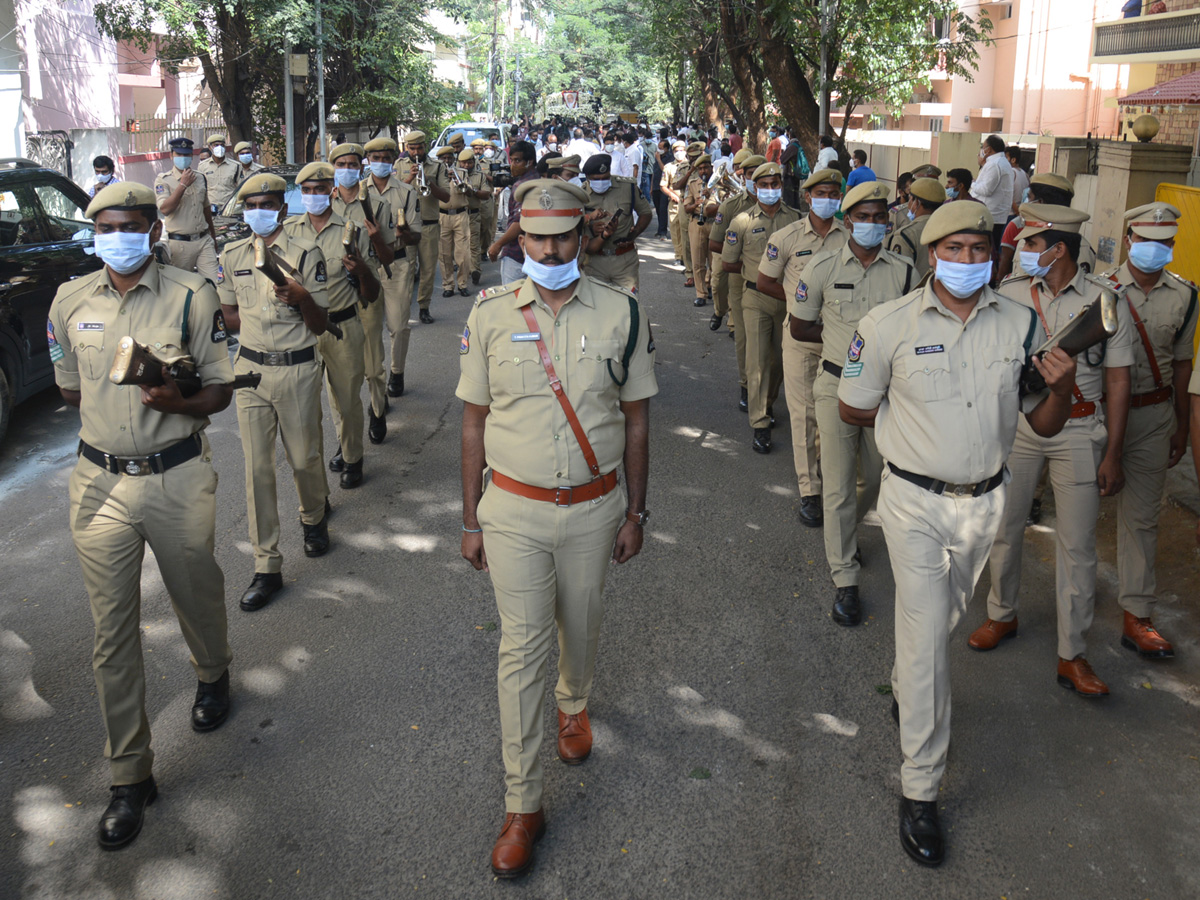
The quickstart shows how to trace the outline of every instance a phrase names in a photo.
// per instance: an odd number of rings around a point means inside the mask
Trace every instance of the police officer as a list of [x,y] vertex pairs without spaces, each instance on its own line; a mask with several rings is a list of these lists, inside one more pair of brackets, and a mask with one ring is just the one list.
[[686,247],[686,230],[680,216],[682,194],[674,187],[680,168],[687,162],[687,144],[682,140],[671,143],[673,159],[665,164],[660,182],[660,189],[668,198],[668,217],[669,229],[677,263],[684,266],[685,281],[686,286],[692,286],[690,266],[686,263],[689,257]]
[[[56,381],[67,404],[80,408],[80,456],[70,478],[70,529],[83,572],[95,626],[93,670],[107,737],[105,753],[110,762],[112,799],[101,817],[98,837],[101,848],[113,850],[132,842],[141,830],[144,808],[157,796],[140,640],[141,575],[144,545],[152,548],[200,683],[190,715],[194,731],[216,729],[229,714],[229,651],[223,574],[214,557],[216,475],[205,430],[210,416],[229,406],[233,376],[227,354],[225,329],[214,288],[200,276],[152,261],[151,246],[161,235],[154,190],[139,184],[117,182],[100,190],[85,211],[96,227],[95,248],[106,268],[61,285],[51,306],[46,332]],[[108,377],[118,343],[128,334],[168,364],[190,356],[203,382],[199,392],[185,398],[168,374],[160,387],[117,386]]]
[[157,176],[154,187],[158,209],[163,218],[172,265],[188,271],[194,270],[215,285],[218,279],[215,237],[211,208],[207,199],[208,187],[206,177],[192,168],[193,142],[187,138],[175,138],[170,141],[173,164],[171,169]]
[[[776,233],[759,265],[757,284],[760,292],[785,303],[795,295],[810,262],[824,250],[836,250],[845,246],[848,233],[835,215],[840,203],[842,182],[839,170],[827,168],[812,173],[802,186],[810,214]],[[784,389],[790,417],[794,462],[801,502],[799,516],[801,523],[809,527],[820,527],[823,523],[819,461],[819,440],[813,391],[823,349],[820,344],[800,341],[795,336],[804,323],[789,314],[785,320],[782,353]]]
[[481,277],[481,224],[483,203],[491,199],[491,191],[481,172],[472,149],[464,149],[458,153],[458,164],[468,188],[467,195],[468,206],[470,246],[470,266],[472,282],[477,285]]
[[497,164],[495,147],[491,142],[478,137],[471,144],[476,160],[476,169],[480,171],[488,190],[488,197],[481,201],[479,226],[480,240],[480,252],[476,262],[476,269],[480,267],[486,252],[495,236],[497,213],[497,205],[492,177],[493,167]]
[[[559,637],[558,756],[565,764],[582,764],[593,744],[587,710],[602,614],[602,589],[611,562],[624,563],[641,551],[648,465],[649,398],[656,393],[653,338],[633,294],[579,275],[582,211],[588,199],[585,191],[552,179],[536,179],[519,186],[513,201],[520,206],[526,280],[481,292],[461,338],[458,395],[463,401],[463,555],[476,568],[490,570],[502,627],[498,674],[503,754],[506,773],[506,820],[492,852],[492,871],[505,878],[523,874],[532,862],[533,843],[544,833],[543,777],[539,756],[544,730],[544,670],[557,620]],[[620,490],[616,467],[624,463],[626,491]],[[483,491],[484,466],[491,467],[491,482]]]
[[711,278],[709,264],[711,256],[708,247],[711,225],[706,214],[706,207],[712,194],[707,185],[713,170],[711,157],[706,152],[696,158],[684,192],[683,212],[688,218],[688,236],[696,294],[694,306],[703,307],[711,294]]
[[1128,306],[1135,330],[1130,407],[1123,451],[1124,487],[1117,499],[1118,600],[1124,612],[1122,644],[1147,659],[1172,658],[1173,646],[1156,629],[1151,619],[1157,597],[1155,571],[1158,523],[1167,469],[1177,464],[1186,451],[1190,417],[1188,397],[1181,386],[1191,378],[1196,319],[1197,293],[1195,286],[1164,269],[1172,261],[1180,211],[1169,203],[1153,202],[1130,210],[1125,214],[1127,261],[1110,277],[1126,288],[1124,303]]
[[349,250],[344,243],[346,220],[331,208],[331,195],[334,185],[334,168],[329,163],[316,162],[306,165],[295,177],[300,188],[303,212],[287,219],[284,226],[287,237],[317,244],[327,261],[328,320],[339,326],[343,336],[336,337],[328,331],[318,337],[318,349],[325,373],[325,382],[338,440],[337,458],[341,458],[340,483],[343,488],[356,488],[363,478],[363,409],[360,394],[365,372],[364,335],[358,307],[375,303],[379,299],[380,285],[369,258],[370,240],[361,225]]
[[199,164],[197,168],[199,173],[205,176],[207,183],[207,199],[213,214],[219,214],[235,191],[242,176],[242,165],[227,158],[226,137],[222,134],[209,136],[208,143],[210,157]]
[[466,286],[471,262],[471,241],[468,197],[471,190],[461,172],[457,171],[458,152],[450,144],[437,150],[437,158],[446,169],[451,185],[449,199],[439,204],[440,261],[442,272],[443,297],[453,297],[457,283],[459,293],[464,297],[470,294]]
[[754,170],[750,179],[755,185],[756,205],[735,217],[726,232],[722,263],[726,271],[743,280],[742,311],[746,344],[746,366],[749,421],[753,431],[752,450],[764,454],[769,453],[772,446],[773,405],[782,383],[782,331],[786,305],[781,299],[760,292],[757,287],[758,267],[774,234],[802,217],[798,211],[782,203],[782,172],[777,163],[765,163]]
[[[718,330],[725,316],[729,314],[729,301],[730,279],[720,262],[720,254],[723,247],[723,237],[719,240],[713,240],[713,233],[721,223],[721,210],[730,197],[741,194],[718,186],[716,208],[712,213],[712,220],[709,231],[708,250],[711,278],[711,284],[714,310],[709,324],[710,330]],[[730,168],[735,175],[740,175],[742,163],[751,154],[743,148],[733,155]],[[706,209],[706,215],[711,207],[711,203]]]
[[602,217],[589,223],[585,230],[586,246],[584,274],[637,294],[639,286],[639,259],[636,242],[651,222],[652,208],[632,178],[612,175],[610,154],[596,153],[584,163],[582,171],[587,180],[588,208],[602,213]]
[[[1090,349],[1078,357],[1071,418],[1058,436],[1044,438],[1021,423],[1007,465],[1012,474],[999,531],[990,556],[991,588],[988,597],[988,620],[968,638],[974,650],[993,650],[1002,640],[1016,636],[1024,526],[1036,484],[1047,459],[1057,512],[1056,596],[1058,611],[1058,683],[1086,698],[1107,697],[1108,687],[1094,672],[1085,657],[1087,632],[1092,621],[1096,587],[1096,534],[1100,497],[1118,494],[1123,484],[1122,453],[1130,401],[1130,368],[1134,362],[1132,325],[1127,304],[1117,303],[1118,331],[1101,346]],[[1036,344],[1041,344],[1100,295],[1101,290],[1078,266],[1081,224],[1090,218],[1087,213],[1070,207],[1023,203],[1019,208],[1025,224],[1018,237],[1024,241],[1021,253],[1025,274],[1004,281],[1001,290],[1007,296],[1034,309],[1039,321]],[[1104,409],[1099,408],[1102,394],[1108,395]]]
[[887,245],[888,250],[911,259],[919,278],[924,278],[930,266],[927,252],[920,238],[930,216],[945,202],[946,193],[940,182],[930,178],[920,178],[912,181],[909,187],[909,197],[906,207],[906,222],[890,235]]
[[[426,150],[426,135],[420,131],[412,131],[404,136],[405,149],[410,156],[397,164],[396,169],[401,181],[420,193],[420,219],[423,239],[418,245],[420,276],[417,294],[420,321],[424,324],[433,324],[430,307],[440,245],[439,204],[450,200],[449,177],[444,167],[434,159],[428,158]],[[424,172],[424,189],[418,174]]]
[[234,151],[241,169],[238,174],[239,180],[258,171],[262,171],[265,167],[255,161],[254,157],[253,146],[249,142],[242,141],[235,146]]
[[944,837],[936,809],[950,735],[949,636],[961,618],[983,568],[1004,507],[1006,458],[1014,441],[1019,417],[1032,432],[1049,437],[1061,430],[1070,412],[1075,363],[1059,348],[1034,363],[1050,387],[1049,395],[1019,397],[1018,384],[1034,331],[1030,309],[990,290],[992,217],[981,204],[952,203],[930,215],[921,237],[935,277],[912,293],[872,309],[860,320],[846,355],[838,392],[844,420],[857,427],[874,429],[885,464],[879,496],[879,510],[895,580],[895,664],[892,672],[893,714],[897,716],[904,760],[901,768],[900,837],[905,852],[920,865],[937,866],[944,860]]
[[683,205],[687,189],[687,184],[691,177],[697,160],[705,153],[706,145],[701,141],[694,141],[686,145],[684,160],[678,164],[671,187],[679,197],[677,213],[683,253],[682,260],[685,272],[685,287],[694,287],[696,282],[689,231],[689,217]]
[[[407,247],[420,239],[420,215],[401,224],[396,218],[389,201],[371,188],[374,178],[368,183],[368,204],[373,212],[369,220],[359,199],[365,148],[355,142],[336,145],[330,153],[335,182],[331,205],[335,212],[364,228],[370,243],[369,255],[376,266],[375,276],[381,283],[382,302],[371,303],[359,311],[364,333],[364,375],[369,391],[367,434],[373,444],[381,444],[387,433],[386,414],[388,405],[384,368],[383,325],[388,292],[396,294],[401,304],[406,296],[410,309],[413,277]],[[332,472],[344,471],[344,458],[336,453],[328,463]],[[405,312],[401,335],[407,335],[407,314]],[[385,179],[385,195],[392,189]],[[398,385],[403,390],[403,374]]]
[[[822,343],[821,368],[814,381],[814,398],[821,446],[822,500],[825,550],[836,591],[831,616],[836,624],[849,627],[861,623],[862,611],[858,587],[860,566],[856,532],[857,521],[873,506],[878,495],[881,465],[873,430],[843,421],[839,414],[837,390],[847,356],[857,365],[853,341],[859,320],[873,307],[907,294],[916,281],[910,261],[882,248],[887,226],[887,188],[880,182],[863,182],[847,192],[841,203],[850,236],[843,248],[823,252],[811,261],[794,295],[789,296],[789,313],[801,322],[790,332],[801,341]],[[863,487],[856,492],[860,469]]]
[[[235,373],[262,372],[262,381],[257,388],[238,391],[236,407],[245,460],[249,531],[254,553],[255,574],[239,605],[245,612],[260,609],[282,588],[282,556],[278,547],[280,528],[276,490],[275,437],[279,433],[299,496],[305,555],[316,558],[328,551],[328,486],[322,461],[321,364],[316,352],[317,338],[327,330],[328,278],[324,254],[313,241],[289,236],[284,229],[286,182],[279,175],[260,173],[244,182],[236,197],[244,203],[245,218],[254,235],[227,245],[222,255],[222,282],[218,285],[222,310],[231,330],[241,331]],[[254,237],[261,238],[287,278],[287,286],[278,286],[255,266]]]

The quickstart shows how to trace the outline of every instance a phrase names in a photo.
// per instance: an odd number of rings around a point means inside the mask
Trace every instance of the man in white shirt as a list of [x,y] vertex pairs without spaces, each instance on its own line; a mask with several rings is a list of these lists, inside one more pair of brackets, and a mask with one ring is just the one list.
[[644,154],[642,148],[637,140],[636,134],[630,130],[622,134],[621,141],[624,147],[624,166],[626,170],[622,174],[633,179],[639,184],[644,170]]
[[827,168],[837,168],[838,153],[833,146],[833,142],[831,137],[827,135],[821,135],[819,139],[819,151],[816,164],[813,170],[815,172]]
[[584,138],[584,134],[582,128],[576,127],[572,133],[572,139],[567,145],[564,152],[565,156],[579,155],[581,165],[586,162],[589,157],[598,151],[597,146]]
[[999,246],[1004,228],[1012,211],[1013,183],[1013,169],[1006,158],[1004,141],[998,135],[992,134],[987,137],[981,149],[980,158],[982,165],[979,175],[973,182],[970,189],[970,195],[984,204],[991,214],[995,223],[993,246],[995,252]]
[[1028,202],[1024,196],[1025,191],[1029,188],[1030,182],[1028,175],[1020,165],[1020,148],[1016,145],[1011,145],[1005,149],[1005,157],[1013,170],[1014,178],[1011,215],[1016,215],[1019,205],[1024,202]]

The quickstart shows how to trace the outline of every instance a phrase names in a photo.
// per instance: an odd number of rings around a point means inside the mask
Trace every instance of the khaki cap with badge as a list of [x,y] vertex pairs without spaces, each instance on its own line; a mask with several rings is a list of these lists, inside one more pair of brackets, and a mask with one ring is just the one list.
[[427,141],[426,135],[423,131],[413,130],[404,135],[403,142],[406,145],[424,144]]
[[534,234],[562,234],[575,228],[582,219],[585,207],[590,201],[590,197],[583,189],[569,183],[553,179],[537,179],[518,185],[513,198],[520,206],[520,226],[523,231]]
[[223,144],[227,142],[226,135],[219,133],[211,135],[207,139],[207,145],[210,146],[217,143]]
[[321,161],[314,161],[304,166],[297,175],[295,180],[297,184],[302,184],[309,181],[334,181],[334,169],[331,164]]
[[236,144],[234,148],[235,155],[244,151],[252,151],[252,146],[248,141],[243,141]]
[[889,193],[887,187],[880,181],[860,183],[848,191],[842,200],[841,207],[843,211],[848,211],[857,204],[868,201],[887,201]]
[[470,146],[473,148],[485,148],[492,145],[490,142],[483,138],[476,138],[471,142]]
[[255,173],[246,179],[238,191],[236,198],[243,201],[252,197],[267,194],[277,194],[281,196],[285,195],[287,190],[287,183],[281,176],[267,173]]
[[449,139],[448,143],[452,145],[456,144],[461,145],[465,145],[465,136],[460,132],[455,132]]
[[943,174],[940,168],[931,164],[927,164],[918,167],[912,171],[913,179],[927,177],[937,179]]
[[676,140],[671,143],[671,147],[672,151],[679,149],[687,149],[687,143],[681,140]]
[[743,147],[744,148],[738,150],[732,157],[732,165],[736,167],[740,167],[744,164],[745,160],[752,155],[751,151]]
[[694,166],[697,167],[704,165],[712,165],[712,160],[711,155],[707,153],[704,153],[695,159]]
[[821,184],[829,183],[841,186],[842,180],[840,172],[835,169],[825,168],[811,174],[802,185],[802,189],[807,190]]
[[334,147],[330,155],[330,161],[334,162],[343,156],[352,155],[359,157],[360,162],[365,156],[365,148],[360,144],[351,142],[347,142]]
[[457,151],[451,145],[445,145],[435,150],[435,156],[440,159],[446,157],[456,154]]
[[693,157],[697,156],[705,151],[707,146],[703,141],[696,141],[687,145],[687,154],[689,157]]
[[398,152],[398,146],[396,142],[390,138],[380,136],[373,139],[366,144],[364,148],[366,153],[377,152],[390,152],[394,153]]
[[1048,204],[1027,203],[1019,205],[1019,212],[1026,226],[1016,235],[1017,239],[1024,239],[1051,230],[1068,233],[1079,233],[1083,223],[1090,219],[1090,214],[1070,207]]
[[767,161],[765,157],[759,154],[752,154],[744,159],[742,165],[743,169],[749,170],[752,172],[760,166],[766,163]]
[[1176,236],[1179,229],[1178,220],[1182,215],[1181,211],[1170,203],[1156,201],[1137,207],[1126,212],[1124,218],[1126,227],[1139,236],[1152,241],[1167,240]]
[[562,158],[560,167],[564,174],[569,174],[573,176],[578,176],[580,172],[581,157],[577,154],[569,156]]
[[961,233],[983,234],[990,238],[993,233],[994,220],[987,208],[981,203],[947,203],[940,207],[929,216],[919,241],[926,246],[949,235]]
[[135,182],[119,182],[107,186],[97,193],[86,208],[85,217],[94,220],[97,214],[105,209],[116,208],[154,212],[153,218],[157,218],[157,209],[154,191],[149,187]]
[[771,162],[768,162],[758,165],[754,170],[751,180],[756,182],[760,179],[765,177],[782,175],[782,170],[778,164]]
[[1037,173],[1030,178],[1030,184],[1044,185],[1050,187],[1066,192],[1070,196],[1074,197],[1074,190],[1070,181],[1064,177],[1055,173],[1049,172]]
[[474,151],[468,147],[460,151],[457,158],[459,162],[464,162],[471,161],[475,159]]
[[945,203],[947,198],[945,189],[937,179],[922,177],[914,180],[907,189],[910,194],[930,203]]

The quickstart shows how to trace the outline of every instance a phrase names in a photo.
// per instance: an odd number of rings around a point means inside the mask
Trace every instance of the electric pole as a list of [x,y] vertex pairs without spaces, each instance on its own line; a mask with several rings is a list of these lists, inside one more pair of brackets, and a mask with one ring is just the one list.
[[494,11],[493,28],[491,33],[492,39],[489,61],[488,86],[488,119],[495,122],[494,112],[495,104],[495,78],[498,32],[499,0],[495,0]]
[[315,160],[324,160],[326,153],[325,81],[324,70],[323,37],[323,22],[321,8],[321,0],[315,0],[316,26],[316,60],[318,97],[317,101],[318,109],[318,146],[315,156]]

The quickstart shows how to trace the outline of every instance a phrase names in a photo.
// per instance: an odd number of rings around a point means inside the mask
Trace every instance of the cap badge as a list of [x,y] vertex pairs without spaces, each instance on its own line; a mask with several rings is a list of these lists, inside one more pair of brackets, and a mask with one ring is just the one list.
[[984,217],[980,216],[977,223],[977,229],[982,231],[987,230],[986,222]]
[[265,181],[261,183],[261,191],[268,192],[270,188],[269,182]]
[[538,202],[541,208],[548,211],[552,209],[554,205],[554,201],[552,196],[548,190],[542,189]]
[[1153,213],[1153,221],[1156,223],[1162,223],[1166,218],[1166,210],[1160,207],[1155,209]]
[[133,191],[129,191],[126,196],[124,205],[127,207],[133,207],[137,205],[137,202]]

